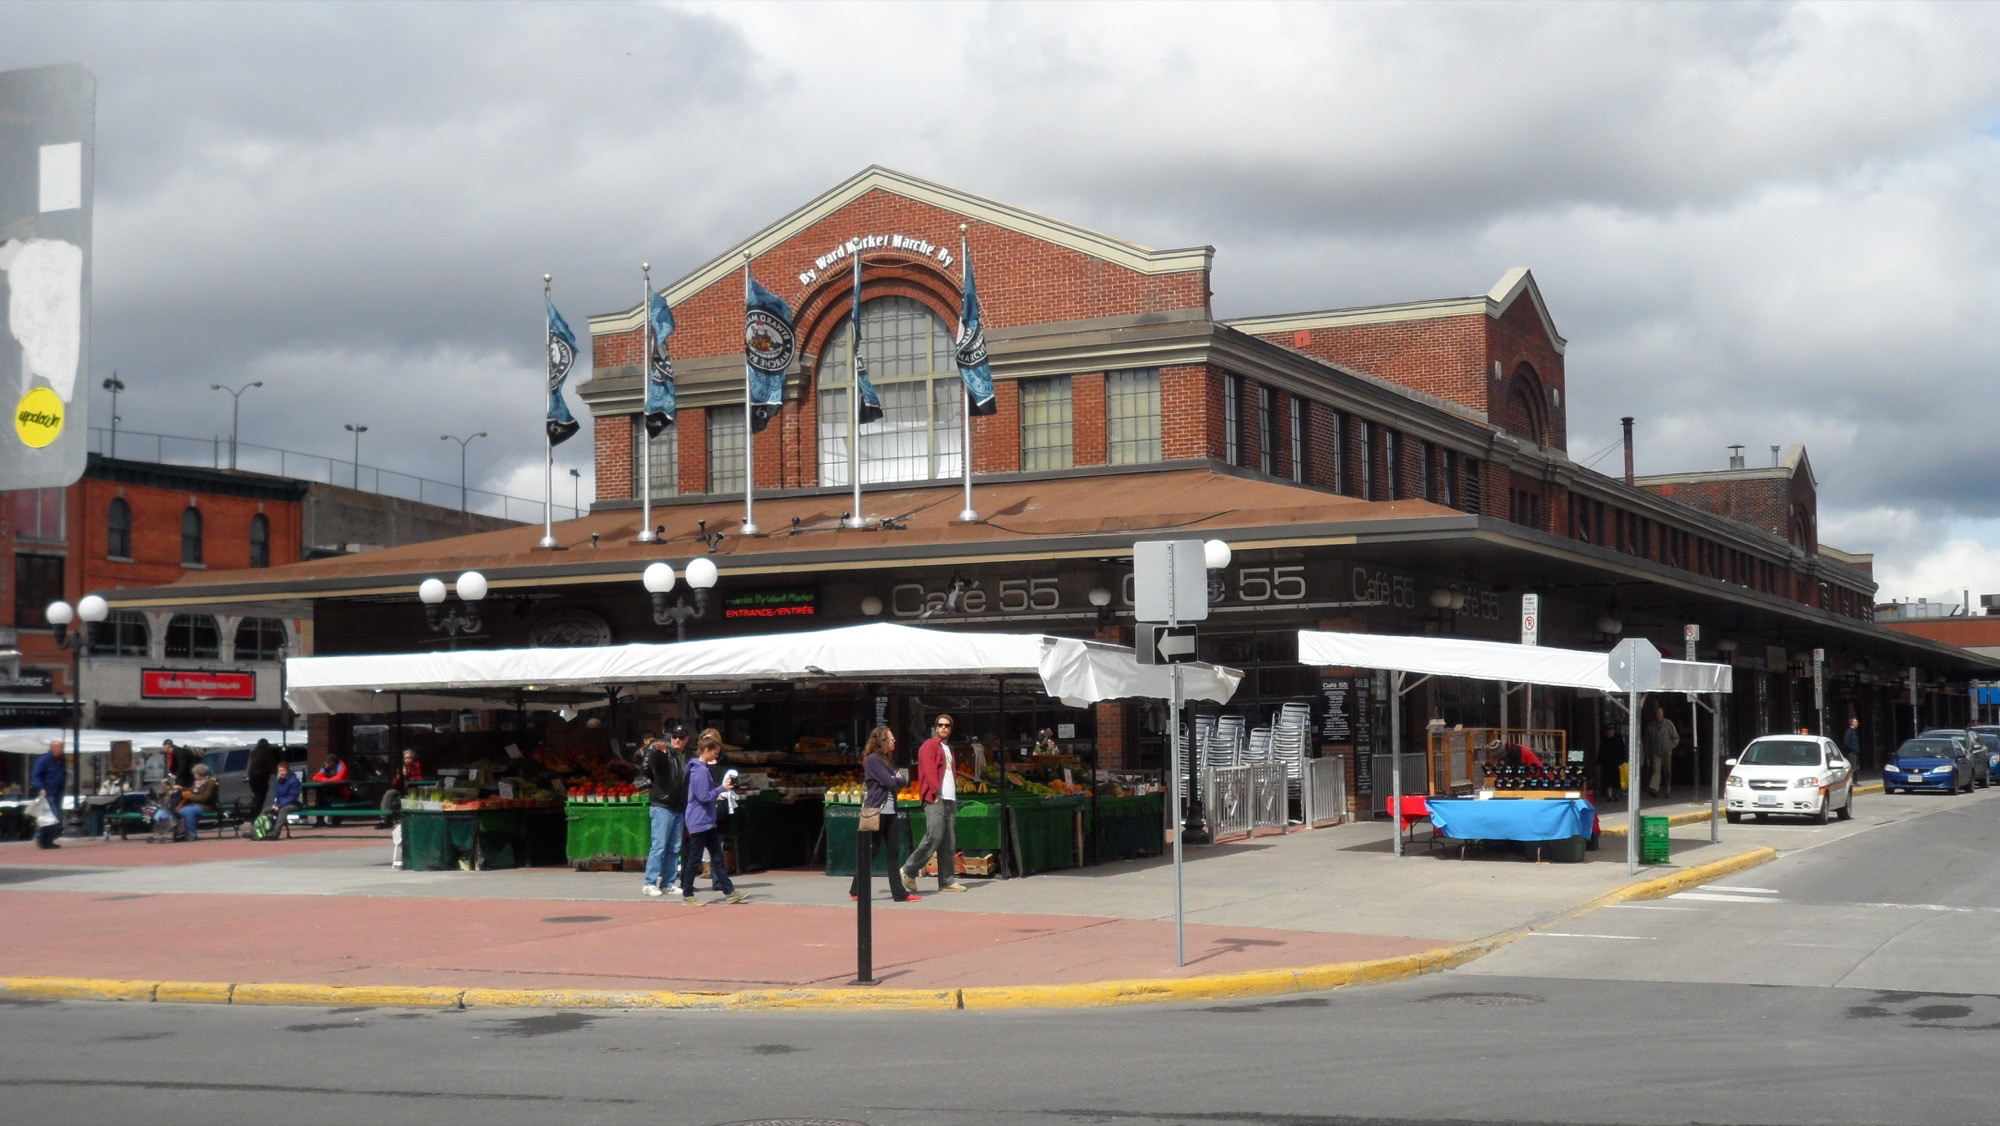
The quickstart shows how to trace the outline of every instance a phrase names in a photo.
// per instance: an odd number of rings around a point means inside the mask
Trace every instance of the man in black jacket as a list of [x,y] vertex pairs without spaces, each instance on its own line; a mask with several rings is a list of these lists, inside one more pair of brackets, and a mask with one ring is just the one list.
[[674,723],[667,734],[671,745],[664,745],[657,736],[649,737],[642,755],[642,764],[650,780],[650,845],[644,875],[643,895],[654,897],[664,896],[664,886],[678,877],[687,793],[687,752],[688,732],[682,724]]

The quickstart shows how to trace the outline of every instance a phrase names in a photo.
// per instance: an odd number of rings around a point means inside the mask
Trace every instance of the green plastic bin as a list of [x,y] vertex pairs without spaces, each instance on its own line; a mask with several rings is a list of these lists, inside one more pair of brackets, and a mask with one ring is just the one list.
[[1669,830],[1671,821],[1665,816],[1641,816],[1640,862],[1647,864],[1664,864],[1669,862],[1670,848]]

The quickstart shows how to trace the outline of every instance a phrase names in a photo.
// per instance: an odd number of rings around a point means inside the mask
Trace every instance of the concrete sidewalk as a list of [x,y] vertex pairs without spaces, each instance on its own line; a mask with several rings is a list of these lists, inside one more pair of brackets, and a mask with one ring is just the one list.
[[[1622,839],[1612,836],[1582,864],[1531,863],[1501,849],[1459,857],[1426,848],[1422,828],[1402,859],[1393,856],[1388,822],[1366,822],[1187,851],[1185,966],[1175,965],[1173,868],[1167,857],[1004,880],[967,879],[968,894],[938,895],[929,879],[920,903],[892,904],[878,880],[873,905],[875,986],[848,987],[856,972],[856,913],[844,880],[801,871],[738,876],[750,902],[686,908],[677,897],[641,897],[638,874],[535,869],[483,872],[412,872],[390,869],[387,833],[348,829],[273,843],[226,839],[174,845],[75,839],[53,853],[24,842],[0,847],[0,940],[9,951],[6,994],[301,1003],[748,1006],[917,1005],[942,1008],[1084,1004],[1279,993],[1402,976],[1454,964],[1597,903],[1658,894],[1772,857],[1766,829],[1727,825],[1717,845],[1703,822],[1675,829],[1672,864],[1627,873]],[[1705,819],[1706,806],[1649,804],[1646,812]]]

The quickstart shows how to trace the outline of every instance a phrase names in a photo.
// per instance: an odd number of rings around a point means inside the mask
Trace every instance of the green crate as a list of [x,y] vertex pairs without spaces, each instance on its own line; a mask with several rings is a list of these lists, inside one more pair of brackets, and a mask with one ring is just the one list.
[[1657,843],[1663,845],[1669,840],[1670,820],[1664,816],[1644,816],[1640,817],[1642,832],[1641,837],[1642,843],[1650,844]]

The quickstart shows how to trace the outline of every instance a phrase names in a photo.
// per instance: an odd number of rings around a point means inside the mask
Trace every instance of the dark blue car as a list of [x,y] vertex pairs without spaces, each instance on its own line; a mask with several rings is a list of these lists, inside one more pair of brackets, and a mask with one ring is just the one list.
[[1949,793],[1973,790],[1975,783],[1974,769],[1964,744],[1956,740],[1919,738],[1905,741],[1883,767],[1884,793],[1903,791],[1934,790]]

